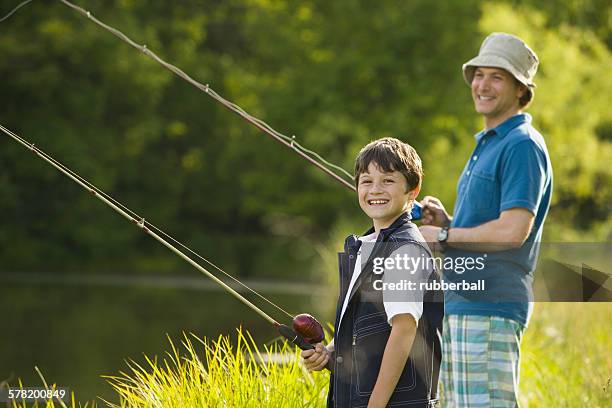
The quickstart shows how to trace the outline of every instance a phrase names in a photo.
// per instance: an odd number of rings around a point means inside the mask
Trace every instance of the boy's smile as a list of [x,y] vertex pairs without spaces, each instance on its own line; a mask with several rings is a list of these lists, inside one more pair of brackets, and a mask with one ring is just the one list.
[[368,170],[359,176],[358,190],[359,204],[362,209],[373,221],[374,228],[377,232],[384,228],[389,227],[399,215],[408,210],[408,203],[415,198],[419,191],[419,187],[407,192],[407,181],[403,174],[398,171],[388,172],[384,172],[375,162],[371,162],[368,166]]

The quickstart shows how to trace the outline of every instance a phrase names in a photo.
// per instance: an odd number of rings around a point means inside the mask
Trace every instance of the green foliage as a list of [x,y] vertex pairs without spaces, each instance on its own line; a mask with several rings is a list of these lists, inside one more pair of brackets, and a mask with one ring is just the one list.
[[[41,146],[48,146],[52,136],[55,155],[89,179],[153,220],[174,226],[187,240],[201,247],[207,244],[192,227],[195,219],[208,236],[233,235],[237,241],[274,235],[261,221],[272,213],[305,217],[313,232],[326,229],[342,211],[359,214],[352,197],[327,179],[220,108],[142,56],[63,7],[52,6],[44,17],[36,12],[31,18],[44,41],[25,48],[20,45],[31,35],[25,14],[8,22],[17,26],[13,36],[7,37],[3,50],[16,65],[38,59],[37,68],[16,72],[8,63],[3,70],[16,86],[8,89],[10,108],[3,119]],[[418,146],[422,127],[408,117],[426,115],[439,100],[452,100],[447,88],[433,89],[419,77],[428,70],[450,73],[453,69],[437,63],[426,44],[439,37],[430,28],[442,33],[445,21],[441,16],[429,22],[424,17],[430,12],[426,2],[414,3],[398,12],[390,2],[374,13],[361,2],[347,2],[356,22],[345,21],[346,7],[310,2],[293,5],[265,2],[210,4],[203,8],[189,3],[170,6],[118,1],[114,6],[92,3],[87,8],[177,64],[282,130],[298,134],[310,146],[323,150],[326,156],[350,168],[352,158],[360,146],[376,136],[405,133],[407,124],[412,128],[410,140]],[[42,165],[27,179],[22,176],[32,172],[29,160],[24,171],[14,167],[2,185],[14,205],[2,210],[8,237],[23,236],[11,242],[12,250],[2,254],[5,264],[34,270],[44,258],[48,267],[71,268],[86,262],[93,269],[107,269],[118,265],[141,268],[138,254],[147,251],[149,258],[160,259],[139,237],[94,203]],[[57,194],[66,197],[59,209],[43,205],[58,202],[58,197],[39,200],[44,174],[51,174],[53,185],[64,183]],[[444,46],[434,50],[440,58],[459,46],[458,36],[444,33]],[[460,4],[446,7],[445,16],[460,14],[476,20],[475,8]],[[6,155],[11,166],[24,155],[17,148]],[[417,93],[426,96],[416,107],[407,102]],[[211,255],[228,250],[225,245],[209,247]],[[377,39],[389,37],[382,48],[367,27],[375,29]],[[126,260],[121,247],[137,248]],[[42,219],[37,225],[26,224],[36,214]],[[26,250],[34,253],[29,262],[22,259]],[[220,254],[225,264],[234,257]]]
[[[25,399],[11,401],[7,403],[7,407],[14,408],[62,408],[96,408],[97,405],[95,401],[90,401],[83,403],[77,401],[74,391],[70,391],[70,395],[61,400],[57,399],[56,400],[50,399],[46,401],[41,400],[28,403]],[[39,376],[43,385],[35,388],[51,391],[57,391],[58,387],[57,384],[53,384],[49,385],[40,371],[36,366],[35,369]],[[15,389],[23,390],[25,388],[29,388],[24,386],[21,380],[19,380],[19,384]],[[0,383],[0,387],[4,388],[7,385],[4,382]],[[68,403],[64,401],[68,399]]]
[[547,16],[547,27],[558,27],[563,25],[574,26],[582,30],[590,31],[605,43],[608,49],[612,48],[612,34],[610,22],[612,17],[612,10],[607,0],[511,0],[506,3],[519,6],[527,5],[538,10],[538,11]]
[[[486,33],[505,30],[525,38],[542,58],[535,99],[529,110],[548,143],[555,174],[555,191],[545,234],[547,240],[611,240],[612,116],[609,106],[611,61],[610,8],[604,0],[567,0],[448,1],[432,3],[426,0],[369,2],[361,0],[307,1],[254,0],[157,2],[139,0],[85,1],[79,4],[226,97],[336,163],[350,170],[355,154],[367,141],[393,135],[413,144],[423,158],[425,173],[422,195],[436,195],[452,210],[457,179],[474,144],[472,136],[481,126],[459,67],[476,53]],[[3,80],[0,121],[136,211],[235,275],[275,278],[312,278],[329,283],[329,299],[335,298],[336,256],[345,235],[368,228],[354,195],[134,49],[57,2],[33,2],[0,25],[0,76]],[[0,263],[2,270],[87,271],[177,272],[184,264],[44,163],[6,138],[0,138]],[[533,381],[542,372],[527,375],[525,385],[541,394],[526,398],[554,407],[553,390],[601,387],[605,373],[594,375],[592,383]],[[609,326],[588,349],[609,343]],[[17,310],[29,310],[38,303],[24,295]],[[527,334],[525,346],[546,344],[542,337]],[[72,329],[61,327],[53,338],[64,339]],[[549,368],[563,373],[574,362]],[[319,302],[323,314],[333,306]],[[3,12],[15,5],[4,1]]]
[[[213,406],[260,407],[324,407],[327,392],[328,376],[327,372],[310,374],[299,364],[299,352],[285,344],[259,347],[248,334],[239,330],[236,342],[225,336],[220,336],[216,341],[202,340],[194,336],[184,336],[180,347],[170,341],[171,349],[163,359],[145,357],[145,363],[129,362],[129,371],[116,376],[107,377],[119,396],[119,402],[104,404],[113,407],[204,407]],[[612,308],[607,303],[537,303],[533,318],[522,342],[522,353],[520,397],[523,406],[575,407],[580,406],[606,407],[612,403],[612,359],[607,347],[612,341],[610,326],[612,319]],[[57,404],[48,403],[46,408],[60,408]],[[79,406],[73,399],[71,408]],[[22,408],[19,403],[13,408]]]
[[[546,239],[609,239],[610,225],[611,140],[609,28],[602,13],[594,13],[599,2],[457,1],[438,2],[434,8],[429,1],[367,3],[359,0],[286,2],[257,0],[162,2],[120,1],[109,2],[90,1],[82,5],[104,21],[116,27],[258,117],[350,170],[357,150],[371,139],[394,135],[413,144],[423,157],[425,173],[422,195],[437,195],[452,210],[456,182],[480,125],[460,72],[461,64],[475,54],[483,37],[492,30],[506,30],[524,37],[542,57],[536,99],[529,111],[548,142],[555,172],[555,190]],[[310,276],[322,236],[336,224],[352,219],[352,229],[361,228],[363,218],[353,194],[143,55],[59,3],[32,3],[2,24],[8,35],[0,36],[0,75],[5,78],[1,121],[139,213],[239,275]],[[5,170],[0,177],[0,257],[4,268],[23,270],[107,270],[116,269],[174,271],[182,264],[50,168],[5,139],[0,155]],[[277,269],[271,267],[298,236],[301,240],[299,253],[290,253]],[[300,227],[285,234],[277,232],[297,223]]]
[[[612,145],[609,140],[602,140],[597,133],[603,125],[612,123],[612,112],[609,108],[609,96],[612,92],[612,55],[604,43],[590,30],[562,24],[553,29],[549,28],[547,15],[530,7],[512,7],[503,3],[488,3],[483,9],[483,16],[479,27],[483,34],[496,30],[511,32],[521,37],[536,50],[540,58],[540,67],[536,79],[537,87],[533,104],[529,111],[533,114],[535,126],[541,130],[547,142],[555,175],[553,201],[550,224],[570,225],[575,229],[594,229],[591,240],[603,240],[612,238],[598,228],[601,223],[607,224],[609,234],[612,191],[606,187],[612,185],[612,168],[608,165],[612,157]],[[564,236],[547,236],[548,239],[572,239],[572,236]]]
[[[162,361],[145,357],[147,363],[144,367],[133,361],[129,362],[130,372],[108,378],[120,398],[119,404],[108,403],[112,407],[159,407],[167,408],[228,406],[233,407],[316,407],[323,406],[327,396],[327,386],[329,379],[328,373],[309,373],[299,363],[299,353],[285,343],[281,345],[275,343],[260,350],[248,333],[238,330],[237,344],[233,345],[229,337],[221,336],[214,342],[185,335],[182,343],[186,356],[170,341],[172,349]],[[194,339],[201,343],[194,343]]]
[[[229,338],[222,336],[215,342],[204,341],[204,358],[189,336],[182,341],[185,356],[171,343],[172,350],[163,361],[147,358],[145,367],[134,362],[129,363],[132,372],[109,378],[121,398],[120,407],[193,406],[283,406],[289,407],[324,406],[328,376],[324,373],[315,373],[312,377],[300,367],[298,353],[284,345],[280,347],[275,343],[272,347],[265,346],[261,353],[248,334],[239,331],[237,344],[233,346]],[[549,406],[570,407],[582,405],[607,407],[612,400],[610,385],[612,361],[605,345],[610,343],[612,310],[607,303],[586,304],[572,303],[539,303],[523,341],[521,375],[521,401],[526,406]],[[275,362],[270,356],[282,356],[283,363]]]
[[612,405],[612,358],[607,347],[612,341],[612,307],[607,303],[538,303],[535,309],[533,318],[523,340],[522,347],[521,384],[521,399],[524,406],[531,407],[547,406],[562,407],[591,406],[603,407]]

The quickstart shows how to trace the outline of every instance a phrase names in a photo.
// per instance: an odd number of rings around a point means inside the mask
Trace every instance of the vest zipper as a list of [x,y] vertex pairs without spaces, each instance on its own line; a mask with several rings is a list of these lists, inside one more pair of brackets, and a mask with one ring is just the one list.
[[353,334],[352,341],[352,345],[355,346],[356,344],[356,337],[358,336],[354,335]]

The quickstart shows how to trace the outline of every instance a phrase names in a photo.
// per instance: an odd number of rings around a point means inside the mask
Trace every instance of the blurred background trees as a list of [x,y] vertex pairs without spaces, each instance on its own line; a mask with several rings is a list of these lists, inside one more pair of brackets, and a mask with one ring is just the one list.
[[[425,179],[422,193],[440,196],[452,209],[456,181],[482,124],[473,110],[469,90],[461,75],[461,64],[476,53],[482,40],[490,31],[508,31],[525,39],[541,57],[536,98],[529,111],[548,142],[555,173],[555,192],[545,240],[610,240],[612,110],[608,109],[611,90],[610,7],[603,1],[452,1],[370,2],[353,0],[284,2],[275,0],[187,1],[177,3],[120,0],[78,2],[97,17],[115,27],[285,134],[295,134],[301,143],[350,170],[358,148],[374,138],[392,135],[412,144],[424,159]],[[26,138],[122,202],[239,276],[306,278],[316,276],[321,244],[327,247],[335,231],[361,231],[368,226],[351,193],[177,77],[58,2],[33,2],[0,25],[1,123]],[[0,262],[3,270],[47,270],[169,272],[183,267],[180,262],[20,146],[5,138],[0,149]],[[14,7],[13,1],[1,1],[2,13]]]
[[[357,151],[372,139],[393,135],[413,145],[424,160],[425,178],[421,195],[437,195],[452,210],[456,182],[482,125],[461,74],[461,65],[476,54],[484,37],[491,31],[507,31],[525,39],[541,58],[535,101],[529,110],[548,144],[555,173],[553,202],[543,238],[548,241],[611,241],[612,168],[611,50],[611,9],[605,0],[526,0],[486,2],[482,0],[409,1],[319,0],[187,0],[179,2],[132,0],[78,0],[78,4],[237,104],[350,172]],[[58,2],[33,1],[0,25],[0,123],[21,135],[114,197],[234,275],[253,280],[311,281],[316,285],[293,285],[290,293],[264,292],[289,311],[314,313],[323,321],[332,320],[336,293],[336,255],[346,234],[365,231],[369,220],[361,213],[354,194],[145,56]],[[269,325],[226,294],[197,288],[198,273],[8,137],[0,135],[0,309],[5,311],[0,339],[0,380],[22,378],[26,385],[40,385],[32,366],[39,366],[48,379],[76,390],[82,398],[115,397],[100,375],[121,371],[126,356],[155,355],[167,348],[165,333],[178,337],[183,330],[214,338],[220,333],[229,334],[241,323],[263,343],[276,335]],[[178,278],[180,286],[149,286],[128,280],[142,275]],[[0,0],[1,17],[18,5],[18,1]],[[556,377],[543,390],[568,388]],[[583,396],[582,388],[568,387]],[[596,357],[592,364],[605,368]]]

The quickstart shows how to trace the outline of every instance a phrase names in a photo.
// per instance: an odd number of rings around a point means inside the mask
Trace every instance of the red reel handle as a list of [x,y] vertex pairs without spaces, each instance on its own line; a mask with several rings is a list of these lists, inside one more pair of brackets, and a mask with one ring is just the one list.
[[292,329],[287,326],[283,324],[279,324],[278,329],[279,333],[284,337],[290,342],[299,347],[300,349],[305,350],[314,349],[314,346],[306,341],[301,335]]
[[313,316],[309,314],[303,313],[297,315],[293,318],[292,325],[294,331],[298,333],[308,342],[312,344],[315,344],[324,340],[325,335],[324,330],[320,322]]
[[[278,324],[277,328],[280,334],[284,337],[290,342],[298,347],[302,350],[310,350],[315,348],[315,346],[309,343],[298,333],[284,324]],[[325,367],[332,372],[333,365],[331,355]]]

